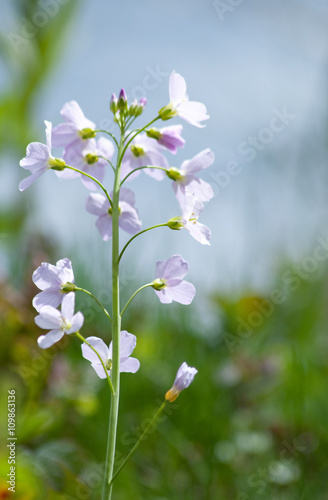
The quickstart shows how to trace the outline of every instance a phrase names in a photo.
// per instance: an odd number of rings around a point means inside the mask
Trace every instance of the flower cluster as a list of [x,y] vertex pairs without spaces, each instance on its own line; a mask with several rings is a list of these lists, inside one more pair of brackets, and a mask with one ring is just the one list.
[[[26,155],[19,164],[30,172],[30,176],[21,181],[19,188],[22,192],[48,170],[54,170],[57,176],[64,179],[80,179],[89,192],[86,198],[86,211],[96,217],[95,225],[104,241],[113,240],[112,250],[113,276],[118,275],[121,258],[126,248],[136,236],[156,227],[165,226],[173,230],[186,229],[195,240],[204,245],[210,245],[211,232],[209,228],[198,221],[206,203],[213,197],[213,189],[197,175],[214,163],[214,153],[209,149],[203,150],[190,159],[183,161],[180,167],[172,166],[172,159],[178,149],[184,147],[183,128],[181,124],[156,128],[154,124],[159,120],[165,121],[178,117],[197,127],[204,127],[203,121],[208,119],[206,107],[201,103],[188,100],[184,78],[173,71],[169,80],[169,103],[160,109],[156,117],[144,127],[133,130],[130,125],[145,111],[146,99],[129,103],[124,88],[120,91],[118,99],[114,93],[110,101],[110,108],[121,135],[119,141],[110,132],[97,129],[95,124],[86,117],[76,101],[67,102],[61,110],[62,122],[53,128],[51,123],[46,121],[46,144],[35,142],[28,145]],[[75,294],[81,290],[96,300],[113,324],[119,325],[126,308],[138,292],[147,287],[152,287],[162,304],[168,304],[174,301],[184,305],[190,304],[195,296],[195,287],[184,278],[190,268],[181,255],[174,255],[157,263],[154,279],[136,291],[117,317],[118,308],[113,306],[112,317],[92,293],[76,285],[71,262],[68,258],[61,259],[55,264],[43,263],[34,271],[32,280],[41,291],[33,298],[33,305],[39,314],[34,318],[37,325],[49,332],[37,338],[39,346],[44,349],[50,347],[64,336],[74,333],[82,342],[82,356],[88,360],[98,376],[114,382],[117,378],[112,373],[126,372],[135,373],[139,368],[140,362],[131,355],[136,346],[136,337],[125,330],[113,332],[113,338],[108,347],[101,338],[90,336],[85,338],[79,333],[85,320],[81,311],[75,312]],[[132,182],[142,171],[157,181],[171,180],[174,193],[178,202],[180,215],[175,215],[165,223],[143,230],[133,191],[122,186],[126,182]],[[189,386],[198,370],[183,363],[179,369],[173,386],[166,394],[166,401],[173,401],[183,389]],[[120,253],[114,254],[119,250],[118,233],[119,228],[132,236]],[[111,188],[107,190],[103,184],[108,173],[115,176]],[[53,156],[52,147],[64,149],[60,157]],[[117,148],[116,165],[112,162]],[[98,137],[98,133],[106,133],[107,137]],[[119,297],[118,280],[115,286]]]

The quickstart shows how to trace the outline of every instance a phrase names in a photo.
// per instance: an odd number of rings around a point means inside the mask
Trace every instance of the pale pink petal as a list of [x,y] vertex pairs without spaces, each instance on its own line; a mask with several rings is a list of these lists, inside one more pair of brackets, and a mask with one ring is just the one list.
[[40,170],[34,173],[30,176],[22,180],[19,185],[19,189],[20,191],[24,191],[26,189],[38,179],[45,171],[44,169],[40,169]]
[[34,171],[42,167],[46,167],[48,160],[50,156],[50,151],[46,145],[39,142],[32,142],[27,146],[26,151],[26,156],[20,160],[20,166],[28,170]]
[[122,201],[126,202],[131,205],[135,205],[135,196],[133,192],[129,189],[122,187],[120,191],[120,201]]
[[159,299],[161,303],[166,304],[172,303],[172,299],[167,292],[167,289],[163,288],[165,289],[159,290],[154,290]]
[[[193,194],[203,202],[206,202],[213,198],[214,192],[212,186],[208,183],[196,177],[192,176],[187,176],[187,182],[185,190],[189,194]],[[190,177],[194,178],[188,182]]]
[[199,128],[205,127],[205,125],[201,124],[201,121],[209,119],[209,115],[207,115],[207,111],[205,105],[201,103],[197,102],[189,101],[181,102],[178,106],[178,112],[179,116],[189,123]]
[[139,231],[140,231],[141,227],[141,221],[138,214],[137,210],[126,202],[120,202],[121,212],[119,218],[119,226],[125,231],[130,234],[134,234]]
[[96,222],[96,226],[100,233],[104,241],[108,241],[112,236],[112,217],[108,214],[106,214],[99,217]]
[[131,355],[133,351],[136,346],[136,336],[124,330],[125,331],[121,331],[120,336],[120,358],[126,358]]
[[177,373],[174,383],[174,385],[179,392],[180,392],[189,386],[193,380],[198,371],[195,367],[189,367],[184,361],[180,367]]
[[187,273],[189,268],[188,263],[179,255],[174,255],[165,261],[159,261],[156,266],[156,278],[165,279],[165,280],[174,279],[182,280]]
[[[102,184],[105,176],[105,166],[99,162],[96,163],[90,165],[86,164],[85,163],[83,170],[86,173],[90,175],[96,179]],[[82,182],[85,186],[86,188],[91,190],[95,190],[99,189],[99,185],[91,179],[81,174],[81,178]]]
[[84,317],[82,313],[80,312],[78,312],[72,317],[71,322],[71,328],[65,332],[68,334],[74,333],[78,331],[82,328],[84,321]]
[[188,174],[194,174],[201,170],[206,168],[210,166],[214,163],[215,157],[213,152],[208,148],[198,154],[190,160],[184,161],[181,166],[181,172]]
[[74,276],[71,262],[68,258],[64,258],[57,261],[56,266],[59,270],[60,271],[59,275],[58,275],[62,283],[64,283],[68,282],[73,283],[74,281]]
[[194,239],[204,245],[210,245],[211,233],[210,229],[207,226],[196,221],[190,221],[192,222],[188,222],[185,226],[186,229],[191,235]]
[[86,201],[86,210],[90,213],[94,215],[102,216],[107,214],[110,207],[110,204],[107,198],[103,195],[99,193],[93,193],[88,196],[88,197]]
[[97,146],[98,154],[105,157],[106,158],[111,161],[115,151],[113,143],[108,139],[104,137],[100,137],[97,142]]
[[32,304],[38,312],[42,309],[41,308],[47,305],[57,308],[61,302],[64,296],[60,291],[58,287],[51,287],[37,294],[33,299]]
[[91,365],[93,369],[94,369],[97,374],[99,378],[103,379],[107,378],[106,372],[101,364],[96,364],[92,363]]
[[[91,344],[98,353],[104,362],[105,365],[109,359],[109,350],[108,348],[102,339],[94,336],[91,336],[85,339],[90,344]],[[82,353],[83,357],[92,363],[101,365],[99,358],[95,352],[85,343],[81,344]]]
[[61,316],[60,311],[51,306],[47,305],[42,307],[39,315],[35,317],[35,322],[40,328],[45,329],[56,329],[60,328],[61,324]]
[[61,307],[61,313],[62,317],[70,321],[72,320],[74,314],[75,302],[75,294],[74,292],[70,292],[64,296]]
[[50,347],[60,340],[64,335],[64,332],[60,330],[52,330],[45,335],[41,335],[38,339],[37,341],[40,348],[45,349]]
[[[37,287],[42,290],[49,287],[60,287],[61,281],[59,277],[58,278],[59,269],[55,266],[51,264],[47,263],[42,263],[33,273],[32,280]],[[60,262],[62,261],[57,261]]]
[[186,281],[183,281],[178,285],[174,287],[167,287],[167,293],[171,298],[171,299],[184,305],[187,305],[191,303],[195,295],[196,291],[194,285]]
[[63,147],[67,146],[75,141],[79,141],[78,129],[76,127],[73,123],[61,123],[55,127],[52,131],[52,143],[53,147]]
[[178,103],[186,99],[186,83],[184,78],[179,74],[174,71],[173,71],[170,76],[169,81],[169,91],[170,101],[173,105],[174,104]]
[[75,125],[76,129],[80,130],[84,128],[88,128],[95,129],[95,124],[91,121],[86,118],[80,107],[76,101],[72,100],[64,104],[64,105],[60,113],[63,117],[66,122],[72,123]]
[[128,357],[129,358],[124,358],[120,360],[120,372],[132,373],[136,373],[139,370],[140,366],[140,362],[136,358]]

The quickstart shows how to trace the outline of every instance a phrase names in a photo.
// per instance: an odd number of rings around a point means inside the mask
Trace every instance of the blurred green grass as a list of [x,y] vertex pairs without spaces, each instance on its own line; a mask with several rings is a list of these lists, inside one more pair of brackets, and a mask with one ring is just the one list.
[[[168,409],[169,413],[141,446],[117,479],[115,498],[215,500],[221,498],[243,500],[256,498],[311,499],[326,500],[327,448],[327,406],[326,388],[327,372],[326,301],[328,290],[327,274],[321,270],[308,280],[303,280],[297,290],[286,292],[286,299],[246,340],[237,336],[236,318],[247,318],[258,302],[268,299],[249,292],[240,297],[224,297],[218,294],[208,298],[212,306],[213,322],[208,327],[195,307],[159,306],[153,293],[138,297],[125,318],[124,328],[136,334],[138,339],[135,355],[141,360],[141,368],[136,375],[122,374],[121,413],[118,436],[118,463],[134,444],[171,385],[177,368],[185,360],[200,370],[194,382]],[[35,290],[28,279],[21,282],[20,291],[5,282],[1,287],[0,315],[4,333],[0,338],[1,368],[1,434],[5,435],[7,389],[16,388],[20,471],[17,498],[99,498],[106,443],[109,397],[107,385],[97,378],[88,363],[81,358],[79,340],[68,337],[46,352],[37,348],[36,340],[39,332],[33,321],[35,313],[30,304]],[[84,335],[98,335],[109,341],[108,327],[98,314],[84,326]],[[85,269],[75,263],[76,280],[86,281]],[[5,473],[8,467],[6,452],[1,456],[0,469]],[[232,349],[227,333],[236,340]],[[27,260],[23,264],[27,270],[32,268]],[[279,283],[284,265],[276,276]]]

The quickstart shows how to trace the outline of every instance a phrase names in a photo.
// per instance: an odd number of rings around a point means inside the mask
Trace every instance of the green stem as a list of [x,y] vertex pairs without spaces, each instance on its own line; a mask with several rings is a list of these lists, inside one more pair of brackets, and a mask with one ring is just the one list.
[[108,134],[114,141],[118,149],[119,147],[119,145],[116,138],[113,134],[106,130],[102,129],[96,129],[98,130],[93,131],[97,133],[100,132]]
[[137,442],[131,450],[120,466],[116,471],[111,480],[111,483],[115,480],[117,476],[120,472],[126,463],[133,454],[137,449],[141,442],[146,436],[149,430],[156,422],[163,411],[168,401],[164,401],[163,403],[157,411],[150,423],[149,423]]
[[164,223],[153,226],[152,226],[139,232],[132,237],[126,244],[119,255],[118,259],[118,263],[119,263],[125,251],[128,246],[135,238],[144,233],[153,229],[160,227],[164,227],[168,225],[167,223]]
[[110,411],[105,471],[103,490],[103,500],[111,500],[112,494],[112,490],[111,481],[113,476],[116,442],[119,404],[120,382],[120,339],[121,321],[120,310],[119,287],[119,208],[120,178],[121,162],[125,130],[122,126],[121,131],[120,142],[118,150],[113,191],[112,218],[112,363],[111,376],[114,392],[111,402],[111,407]]
[[107,380],[112,394],[114,394],[114,391],[112,383],[109,375],[104,362],[103,360],[95,348],[78,332],[76,332],[76,336],[84,343],[88,345],[95,353],[98,357],[106,374]]
[[155,169],[159,169],[164,171],[167,172],[167,169],[162,167],[149,165],[150,166],[145,166],[139,167],[133,170],[126,175],[123,180],[122,180],[120,185],[122,186],[123,184],[127,179],[127,178],[135,172],[142,169],[150,168]]
[[158,116],[142,128],[137,131],[129,140],[125,145],[121,153],[120,158],[118,157],[120,162],[120,164],[128,147],[133,140],[137,135],[143,131],[152,124],[159,119],[160,119],[160,116]]
[[115,168],[111,161],[107,158],[103,156],[99,155],[96,156],[99,158],[101,158],[107,161],[112,168],[112,169],[115,174]]
[[121,317],[122,317],[125,311],[133,299],[139,292],[147,287],[152,286],[152,285],[153,284],[149,283],[145,285],[144,285],[134,292],[133,294],[127,302],[122,311],[121,312]]
[[110,321],[112,321],[111,317],[106,309],[101,303],[92,293],[85,289],[79,287],[75,287],[75,290],[84,292],[85,293],[94,299],[98,304],[106,315]]
[[107,191],[100,181],[94,177],[88,174],[87,173],[76,168],[68,165],[65,165],[65,168],[75,171],[89,178],[98,184],[101,188],[105,194],[111,206],[113,206],[112,200],[111,199]]

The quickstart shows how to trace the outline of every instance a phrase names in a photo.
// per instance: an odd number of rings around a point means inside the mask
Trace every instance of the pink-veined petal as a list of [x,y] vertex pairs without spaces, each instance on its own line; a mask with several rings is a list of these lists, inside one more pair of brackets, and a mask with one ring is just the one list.
[[169,287],[169,285],[167,289],[167,293],[171,298],[171,299],[184,305],[189,305],[192,301],[195,295],[196,291],[194,285],[186,281],[181,281],[178,285],[174,287]]

